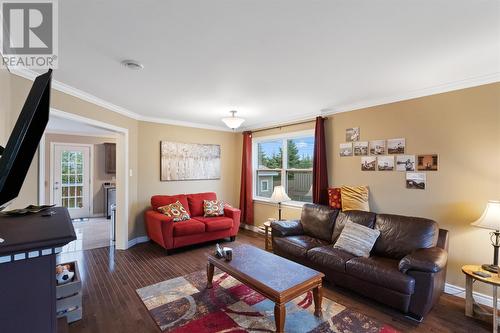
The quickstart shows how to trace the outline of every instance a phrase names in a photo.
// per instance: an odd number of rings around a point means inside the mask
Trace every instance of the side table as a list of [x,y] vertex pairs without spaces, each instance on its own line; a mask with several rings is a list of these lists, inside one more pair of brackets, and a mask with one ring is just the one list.
[[272,253],[272,247],[271,228],[271,221],[267,221],[263,223],[263,225],[259,228],[264,231],[265,237],[265,250],[267,251],[271,251]]
[[[465,310],[465,315],[469,317],[474,317],[474,312],[473,283],[474,280],[482,282],[487,284],[492,285],[493,291],[493,332],[496,333],[498,332],[498,323],[497,304],[498,302],[497,287],[500,286],[500,278],[497,274],[486,271],[482,269],[480,265],[462,265],[462,271],[465,275],[466,281],[466,287]],[[491,275],[490,277],[481,277],[472,273],[476,271],[482,271]]]

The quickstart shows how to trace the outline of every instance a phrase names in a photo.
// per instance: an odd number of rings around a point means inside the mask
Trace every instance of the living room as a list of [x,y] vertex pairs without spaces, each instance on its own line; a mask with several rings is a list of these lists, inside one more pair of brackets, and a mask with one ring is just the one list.
[[[39,332],[97,332],[101,331],[154,332],[284,331],[289,332],[394,332],[403,331],[484,332],[497,330],[497,301],[500,212],[500,10],[498,1],[344,3],[339,1],[213,2],[177,1],[144,3],[48,2],[53,4],[58,44],[57,67],[11,65],[21,55],[4,46],[0,71],[0,146],[5,147],[5,157],[26,165],[26,174],[0,163],[1,202],[0,249],[2,327],[8,332],[31,332],[36,322]],[[62,119],[112,134],[116,145],[116,185],[115,244],[92,249],[60,254],[52,241],[50,263],[61,278],[71,276],[69,282],[53,279],[53,314],[43,315],[27,300],[41,288],[25,285],[31,270],[16,272],[15,267],[42,258],[43,247],[30,240],[25,259],[6,234],[35,237],[22,222],[37,224],[37,214],[54,215],[38,219],[60,218],[73,208],[44,194],[53,184],[46,182],[43,143],[50,130],[27,132],[15,142],[32,138],[33,156],[12,154],[9,145],[36,89],[39,81],[50,87],[50,101],[43,110],[47,89],[33,112],[47,112],[49,119]],[[56,205],[45,211],[14,217],[9,212],[32,205]],[[365,260],[375,261],[372,271],[356,271]],[[25,292],[21,300],[6,297],[16,289]],[[316,259],[329,257],[331,251],[344,251],[339,259]],[[221,255],[233,258],[216,258],[216,243],[222,245]],[[70,228],[65,230],[64,242],[72,239]],[[17,190],[8,177],[21,179]],[[63,298],[58,291],[63,289],[72,290]],[[31,258],[29,253],[40,250],[40,257]],[[281,293],[279,285],[293,285]],[[127,25],[138,22],[134,31]],[[43,122],[32,122],[27,129]]]

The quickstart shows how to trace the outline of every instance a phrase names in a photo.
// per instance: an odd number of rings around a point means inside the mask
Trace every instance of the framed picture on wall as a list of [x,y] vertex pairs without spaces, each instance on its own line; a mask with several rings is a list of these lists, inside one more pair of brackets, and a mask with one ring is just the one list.
[[362,157],[361,158],[361,170],[364,171],[375,171],[376,169],[376,164],[377,158],[374,156],[364,156]]
[[351,156],[353,155],[352,142],[348,142],[350,143],[340,143],[339,147],[340,149],[340,156],[343,157]]
[[368,154],[368,142],[366,141],[356,141],[358,142],[353,142],[353,146],[354,156],[367,156]]
[[370,147],[370,154],[373,155],[385,155],[386,152],[385,147],[385,140],[373,140],[375,141],[370,141],[369,145]]
[[346,129],[346,141],[349,142],[355,141],[359,141],[360,137],[360,128],[358,127],[352,127],[354,128],[350,128]]
[[406,188],[409,189],[419,189],[424,190],[426,187],[426,175],[425,173],[413,172],[407,172],[406,175]]
[[393,171],[394,169],[394,156],[378,156],[377,159],[377,166],[379,171]]
[[420,171],[437,171],[438,169],[438,155],[436,154],[427,154],[425,155],[418,155],[417,160],[417,170]]
[[396,157],[396,171],[415,171],[415,155],[399,155],[397,156]]
[[405,139],[403,138],[399,138],[397,139],[388,139],[387,142],[387,148],[388,154],[404,154],[405,152]]

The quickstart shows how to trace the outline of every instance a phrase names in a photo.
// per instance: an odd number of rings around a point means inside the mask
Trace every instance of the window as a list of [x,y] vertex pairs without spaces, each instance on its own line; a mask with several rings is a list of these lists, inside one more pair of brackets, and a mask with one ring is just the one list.
[[312,131],[298,133],[290,133],[281,137],[257,138],[254,141],[254,170],[255,184],[254,195],[256,199],[265,199],[271,197],[274,187],[280,185],[284,185],[288,195],[293,201],[302,202],[312,202],[312,169],[314,142],[314,137]]

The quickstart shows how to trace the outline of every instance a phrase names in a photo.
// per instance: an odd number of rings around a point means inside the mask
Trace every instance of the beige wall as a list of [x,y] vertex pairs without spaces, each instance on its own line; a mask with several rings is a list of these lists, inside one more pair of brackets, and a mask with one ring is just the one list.
[[[435,219],[441,227],[450,230],[450,250],[447,282],[455,285],[464,286],[464,279],[459,267],[466,263],[487,263],[492,261],[492,251],[487,230],[471,227],[470,223],[480,216],[488,199],[500,200],[500,83],[487,85],[441,94],[338,114],[329,117],[325,124],[330,185],[368,185],[370,189],[370,204],[372,211],[425,217]],[[359,157],[339,157],[339,143],[345,142],[345,129],[360,126],[362,141],[405,137],[408,154],[439,153],[439,172],[427,172],[427,189],[423,191],[405,189],[405,172],[361,172]],[[268,218],[277,216],[277,209],[269,204],[255,203],[255,224],[260,224]],[[287,218],[299,218],[301,209],[286,207],[282,214]],[[294,131],[284,126],[283,131]],[[481,292],[490,293],[487,287]]]
[[104,182],[115,182],[115,174],[110,174],[105,172],[105,150],[104,143],[116,143],[116,138],[98,137],[73,135],[57,134],[48,133],[45,138],[45,180],[44,182],[46,203],[50,203],[50,174],[52,170],[50,166],[51,162],[50,158],[51,154],[51,143],[85,144],[89,144],[93,146],[93,156],[92,177],[93,187],[92,191],[93,213],[94,216],[104,216],[104,191],[102,187]]
[[[217,193],[219,198],[238,207],[239,197],[240,168],[237,155],[241,148],[237,143],[236,137],[240,135],[235,133],[183,127],[145,122],[140,121],[139,126],[139,148],[138,157],[140,174],[139,172],[138,205],[144,209],[149,208],[151,196],[157,194],[168,194],[191,193],[213,191]],[[160,142],[163,140],[188,143],[196,143],[217,144],[221,145],[221,180],[179,181],[172,181],[164,182],[160,181]],[[136,234],[145,234],[141,213],[138,217]]]
[[0,125],[0,146],[5,147],[9,136],[10,130],[10,118],[7,117],[10,113],[11,93],[11,83],[10,74],[6,68],[0,68]]

